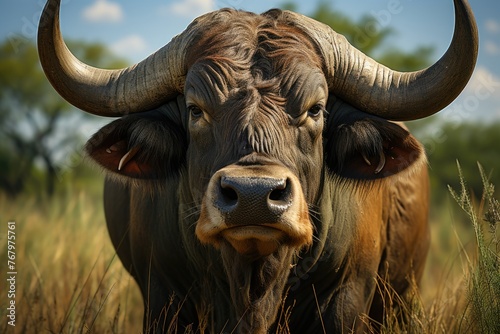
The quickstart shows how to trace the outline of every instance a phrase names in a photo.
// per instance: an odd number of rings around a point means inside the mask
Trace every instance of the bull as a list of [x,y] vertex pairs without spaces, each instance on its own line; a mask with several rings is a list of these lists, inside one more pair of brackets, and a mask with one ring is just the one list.
[[[472,74],[477,57],[478,39],[474,17],[466,0],[455,0],[455,32],[448,50],[434,65],[421,71],[404,73],[389,69],[360,52],[329,27],[293,12],[274,9],[260,15],[226,8],[199,17],[168,44],[138,64],[121,70],[103,70],[81,63],[65,46],[59,27],[60,0],[49,0],[41,17],[38,38],[40,61],[49,80],[62,97],[82,110],[99,116],[120,117],[97,132],[85,146],[89,157],[105,170],[104,208],[109,234],[120,260],[138,284],[144,300],[144,332],[266,333],[271,332],[312,333],[337,333],[363,330],[367,324],[363,316],[380,323],[383,319],[384,289],[403,295],[410,285],[410,278],[421,279],[429,243],[428,209],[429,191],[426,157],[422,146],[399,121],[418,120],[440,111],[460,94]],[[391,289],[379,288],[386,283]]]

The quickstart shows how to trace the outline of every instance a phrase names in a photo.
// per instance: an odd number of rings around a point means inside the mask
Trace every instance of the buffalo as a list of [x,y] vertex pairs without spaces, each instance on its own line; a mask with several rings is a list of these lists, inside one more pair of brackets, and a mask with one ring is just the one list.
[[162,48],[138,64],[119,70],[97,69],[79,61],[65,46],[59,27],[60,0],[49,0],[41,17],[38,38],[40,61],[49,80],[62,97],[87,113],[118,118],[91,137],[85,148],[89,157],[106,171],[104,202],[106,220],[111,240],[123,265],[137,282],[144,300],[144,332],[249,333],[287,332],[294,333],[336,333],[365,330],[370,317],[373,324],[383,321],[385,291],[405,295],[411,280],[420,281],[429,245],[428,207],[429,191],[426,156],[422,146],[399,121],[417,120],[434,114],[456,99],[472,75],[478,51],[477,27],[467,0],[455,0],[455,32],[448,50],[433,66],[416,72],[395,72],[363,54],[328,26],[296,13],[275,9],[259,14],[225,8],[199,17]]

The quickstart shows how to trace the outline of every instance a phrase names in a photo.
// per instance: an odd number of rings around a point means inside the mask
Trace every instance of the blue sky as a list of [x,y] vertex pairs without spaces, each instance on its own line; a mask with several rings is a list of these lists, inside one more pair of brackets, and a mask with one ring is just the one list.
[[[257,12],[261,12],[274,7],[279,7],[285,0],[186,0],[147,0],[143,1],[119,0],[62,0],[61,23],[64,36],[68,38],[105,43],[117,54],[133,62],[137,62],[164,45],[176,34],[180,32],[197,16],[205,12],[224,7],[232,7]],[[453,0],[355,0],[333,0],[333,7],[355,19],[365,14],[373,16],[380,26],[390,27],[398,32],[387,43],[409,51],[421,45],[434,46],[436,50],[434,54],[435,61],[444,53],[451,39],[453,30]],[[492,119],[500,120],[500,0],[470,0],[479,28],[481,45],[479,58],[475,73],[467,88],[453,104],[440,114],[445,118],[449,117],[457,121],[466,121],[473,119],[488,121]],[[37,23],[45,0],[3,0],[0,4],[0,40],[8,39],[15,43],[21,43],[25,39],[35,40]],[[316,7],[319,0],[297,1],[299,11],[305,14],[309,13]]]

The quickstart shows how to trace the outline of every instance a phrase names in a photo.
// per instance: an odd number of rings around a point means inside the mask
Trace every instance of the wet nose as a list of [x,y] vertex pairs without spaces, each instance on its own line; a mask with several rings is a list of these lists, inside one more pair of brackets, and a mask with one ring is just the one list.
[[290,179],[286,178],[254,177],[241,177],[221,176],[214,204],[216,207],[225,217],[226,221],[229,225],[266,224],[278,222],[280,217],[289,209],[293,202],[292,193],[292,183]]

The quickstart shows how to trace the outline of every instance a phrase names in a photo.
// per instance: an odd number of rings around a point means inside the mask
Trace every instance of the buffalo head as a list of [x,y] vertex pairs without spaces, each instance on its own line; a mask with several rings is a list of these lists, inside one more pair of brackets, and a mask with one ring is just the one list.
[[[456,1],[457,23],[454,39],[447,53],[433,67],[414,73],[402,73],[391,70],[361,53],[327,26],[295,13],[273,10],[261,15],[231,10],[221,10],[199,17],[182,33],[163,48],[140,63],[123,70],[100,70],[81,63],[67,50],[60,35],[58,24],[59,1],[49,1],[39,34],[40,57],[48,78],[61,95],[77,107],[94,114],[106,116],[139,115],[112,126],[112,135],[103,138],[102,133],[91,141],[87,148],[94,159],[112,173],[142,179],[167,177],[183,165],[187,167],[194,203],[202,206],[196,232],[200,241],[218,246],[225,239],[242,253],[257,251],[260,255],[272,252],[282,243],[299,246],[312,243],[312,226],[307,209],[318,197],[323,165],[325,123],[329,133],[335,125],[335,115],[326,114],[327,101],[342,99],[358,109],[387,120],[411,120],[431,115],[450,103],[464,87],[473,69],[475,56],[471,26],[461,23],[471,14],[461,1]],[[392,149],[399,163],[389,167],[386,161],[387,148],[376,148],[368,141],[359,147],[335,147],[338,143],[328,144],[327,160],[330,170],[338,171],[345,165],[344,172],[363,178],[373,178],[394,173],[411,164],[411,152],[416,145],[406,140],[407,153]],[[180,124],[168,124],[170,116],[146,115],[136,114],[159,109],[182,94]],[[365,162],[372,155],[375,163],[362,163],[353,171],[352,152],[358,150]],[[180,153],[169,146],[185,146]],[[392,135],[375,129],[381,137]]]

